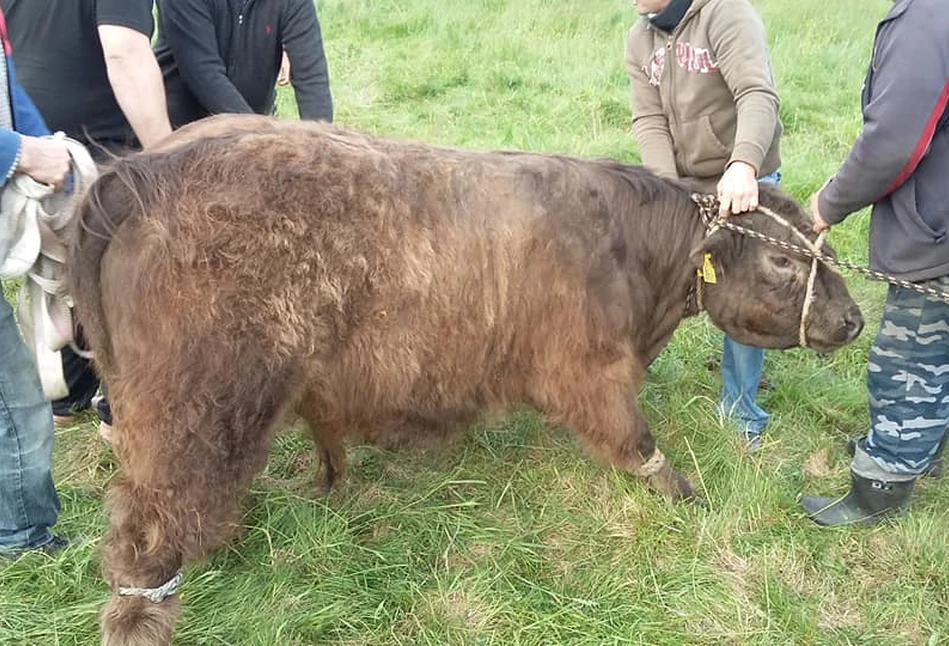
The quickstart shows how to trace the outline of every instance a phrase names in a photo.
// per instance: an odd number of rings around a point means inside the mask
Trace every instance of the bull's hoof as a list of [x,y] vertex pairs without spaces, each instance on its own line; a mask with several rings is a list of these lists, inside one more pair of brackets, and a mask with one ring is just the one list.
[[689,480],[666,465],[661,471],[647,478],[647,483],[649,487],[665,496],[675,503],[681,502],[703,504],[702,499],[697,493]]
[[677,503],[681,502],[705,506],[705,501],[696,491],[690,481],[685,477],[676,472],[672,472],[675,479],[675,489],[671,499]]
[[141,597],[113,596],[101,612],[102,646],[163,646],[170,644],[174,626],[180,607],[177,595],[156,603]]
[[345,467],[345,452],[321,449],[320,454],[322,465],[322,477],[320,483],[320,487],[324,496],[328,496],[332,491],[334,487],[342,478]]

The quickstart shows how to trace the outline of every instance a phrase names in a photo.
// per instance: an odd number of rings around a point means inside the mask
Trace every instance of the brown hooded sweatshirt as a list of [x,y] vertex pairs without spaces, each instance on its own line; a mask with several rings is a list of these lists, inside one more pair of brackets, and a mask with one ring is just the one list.
[[759,177],[775,172],[780,166],[779,140],[782,128],[779,118],[779,100],[775,89],[763,22],[747,0],[694,0],[684,17],[671,33],[662,32],[643,17],[635,23],[628,33],[626,45],[626,67],[631,83],[633,129],[644,165],[663,176],[696,178],[708,187],[714,185],[732,161],[743,161],[754,167]]

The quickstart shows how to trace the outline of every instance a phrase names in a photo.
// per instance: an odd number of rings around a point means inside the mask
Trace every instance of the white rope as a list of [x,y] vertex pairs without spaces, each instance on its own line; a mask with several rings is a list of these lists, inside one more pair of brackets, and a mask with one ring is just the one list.
[[[858,265],[845,260],[821,253],[815,253],[809,244],[807,248],[774,238],[731,222],[718,220],[717,225],[746,236],[806,257],[816,257],[829,269],[836,272],[836,268],[845,269],[859,274],[870,280],[884,282],[925,295],[928,298],[949,304],[949,292],[899,278],[889,274]],[[715,200],[714,196],[704,196],[693,193],[692,198],[700,206],[700,212],[707,223],[715,219],[717,212],[717,207],[713,207],[714,213],[710,216],[707,211],[707,207],[704,201],[705,197]],[[762,206],[757,208],[762,211]]]
[[659,449],[654,449],[653,455],[636,470],[636,475],[643,478],[648,478],[658,473],[666,464],[666,459],[663,453]]
[[[807,347],[806,324],[813,301],[815,285],[819,259],[823,254],[823,246],[826,235],[826,230],[821,232],[813,243],[800,231],[784,218],[772,211],[766,207],[759,206],[757,210],[777,221],[793,232],[811,252],[812,259],[799,326],[799,344],[803,347]],[[828,267],[830,271],[834,270]]]
[[7,235],[12,238],[8,251],[0,261],[0,278],[26,277],[18,293],[17,315],[27,343],[35,357],[45,396],[49,401],[68,395],[59,350],[73,341],[71,301],[65,291],[66,231],[84,190],[98,177],[97,169],[85,147],[59,132],[51,137],[64,140],[72,162],[72,190],[68,192],[37,182],[23,173],[16,174],[7,182],[0,197],[0,207]]
[[143,597],[154,603],[160,603],[167,598],[176,594],[183,577],[181,572],[179,571],[168,581],[160,586],[153,588],[127,587],[119,587],[117,591],[120,596],[138,596]]
[[[771,218],[796,235],[810,253],[804,253],[812,258],[799,325],[799,344],[803,347],[807,347],[806,325],[813,302],[818,263],[828,258],[822,253],[827,230],[820,233],[814,242],[787,220],[768,208],[759,205],[756,210]],[[727,216],[722,217],[718,210],[717,197],[710,195],[692,194],[692,199],[699,207],[700,213],[706,223],[706,237],[723,227],[750,235],[754,233],[753,237],[785,247],[789,245],[768,236],[739,227],[726,222]],[[696,289],[696,298],[699,311],[703,310],[701,280],[699,280]],[[828,271],[835,271],[829,264]]]
[[[801,318],[799,332],[799,342],[802,347],[807,347],[806,324],[810,312],[810,308],[813,302],[814,290],[819,260],[816,254],[812,259],[811,267],[806,289],[804,302],[802,308]],[[815,242],[815,246],[818,250],[822,249],[827,230],[821,232]]]

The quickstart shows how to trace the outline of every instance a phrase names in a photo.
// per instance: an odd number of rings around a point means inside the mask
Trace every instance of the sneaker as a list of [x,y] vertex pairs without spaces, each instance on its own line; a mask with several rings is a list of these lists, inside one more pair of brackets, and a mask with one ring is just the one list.
[[112,443],[113,433],[113,429],[112,425],[102,421],[99,425],[98,429],[98,433],[101,439],[108,443]]
[[739,433],[744,440],[745,446],[749,453],[755,453],[763,447],[763,441],[760,435],[761,434],[746,432]]
[[42,552],[49,556],[54,556],[68,546],[70,542],[66,537],[57,535],[52,535],[52,539],[43,545],[37,547],[29,548],[0,549],[0,558],[10,560],[16,560],[25,554],[32,552]]
[[63,415],[53,414],[53,423],[55,429],[59,429],[70,426],[76,422],[77,418],[75,415],[69,414]]
[[66,548],[70,543],[69,539],[60,535],[53,535],[51,540],[44,545],[37,548],[50,556],[54,555]]

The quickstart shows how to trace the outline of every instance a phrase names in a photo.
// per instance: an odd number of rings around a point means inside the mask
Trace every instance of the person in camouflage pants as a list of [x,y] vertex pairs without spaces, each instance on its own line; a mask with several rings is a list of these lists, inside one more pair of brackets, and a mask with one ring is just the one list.
[[[870,228],[870,265],[874,269],[911,282],[949,293],[949,116],[949,17],[944,0],[896,0],[877,30],[872,59],[862,93],[864,127],[839,171],[810,199],[816,232],[842,221],[849,214],[873,204]],[[894,284],[889,290],[879,331],[869,357],[867,378],[870,426],[866,437],[852,443],[851,489],[843,498],[803,497],[801,503],[808,515],[820,525],[869,524],[905,510],[918,477],[931,471],[944,445],[949,421],[949,303]]]
[[[868,385],[871,426],[867,437],[855,445],[853,469],[870,478],[910,481],[927,472],[945,439],[949,422],[949,304],[927,297],[920,293],[893,285],[889,290],[879,331],[871,350],[868,366]],[[939,291],[949,292],[949,277],[943,277],[926,283]]]

